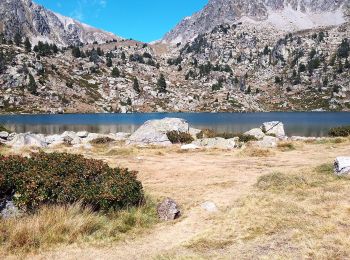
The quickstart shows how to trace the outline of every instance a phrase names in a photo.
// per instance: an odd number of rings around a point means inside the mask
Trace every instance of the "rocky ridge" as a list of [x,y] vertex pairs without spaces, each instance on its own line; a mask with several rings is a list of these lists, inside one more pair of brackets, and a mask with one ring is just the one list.
[[39,41],[54,43],[63,46],[76,45],[84,43],[91,43],[95,42],[102,43],[109,41],[121,39],[113,34],[97,29],[68,17],[66,17],[48,10],[42,6],[35,3],[31,0],[0,0],[0,32],[4,32],[6,39],[12,39],[17,34],[29,37],[33,43],[37,43]]

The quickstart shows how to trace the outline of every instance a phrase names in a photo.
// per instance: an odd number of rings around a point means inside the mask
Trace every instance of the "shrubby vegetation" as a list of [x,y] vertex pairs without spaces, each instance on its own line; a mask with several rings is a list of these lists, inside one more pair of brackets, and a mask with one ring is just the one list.
[[194,139],[189,133],[174,131],[172,131],[167,133],[167,136],[171,143],[176,144],[188,144],[194,141]]
[[28,158],[18,156],[0,157],[0,199],[12,195],[15,204],[22,209],[30,211],[37,211],[41,206],[48,205],[70,205],[78,202],[95,210],[101,210],[118,209],[142,203],[144,198],[142,184],[137,180],[135,172],[120,168],[111,168],[105,163],[101,161],[91,159],[87,159],[80,155],[74,155],[62,153],[54,153],[50,154],[42,153],[33,154]]
[[343,126],[339,127],[331,128],[328,134],[330,135],[328,136],[335,137],[346,137],[350,136],[350,126]]

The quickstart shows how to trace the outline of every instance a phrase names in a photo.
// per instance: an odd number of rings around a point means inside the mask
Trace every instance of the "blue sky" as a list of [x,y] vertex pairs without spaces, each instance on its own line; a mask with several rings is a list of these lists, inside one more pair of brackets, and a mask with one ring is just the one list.
[[187,16],[191,15],[195,12],[201,10],[209,0],[34,0],[34,2],[42,5],[51,10],[76,19],[95,27],[112,32],[125,38],[131,38],[142,41],[147,42],[160,39],[164,34],[170,30],[182,19]]

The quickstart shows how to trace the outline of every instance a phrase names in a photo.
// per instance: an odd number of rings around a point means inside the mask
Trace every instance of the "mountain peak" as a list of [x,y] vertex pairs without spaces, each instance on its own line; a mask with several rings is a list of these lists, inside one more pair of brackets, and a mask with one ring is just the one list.
[[13,38],[16,33],[29,37],[33,42],[44,41],[51,43],[55,43],[62,46],[75,45],[83,43],[92,43],[94,42],[103,43],[107,41],[122,39],[121,38],[111,33],[94,28],[71,18],[55,13],[35,3],[31,0],[0,0],[0,33],[2,30],[7,38]]
[[241,0],[209,0],[208,4],[199,12],[190,17],[183,20],[171,31],[164,36],[164,41],[173,43],[184,42],[191,40],[199,34],[208,32],[218,25],[226,23],[231,24],[239,22],[243,19],[246,22],[257,23],[257,26],[268,26],[286,32],[291,32],[314,28],[323,26],[338,25],[346,22],[350,4],[348,0],[253,0],[249,1]]

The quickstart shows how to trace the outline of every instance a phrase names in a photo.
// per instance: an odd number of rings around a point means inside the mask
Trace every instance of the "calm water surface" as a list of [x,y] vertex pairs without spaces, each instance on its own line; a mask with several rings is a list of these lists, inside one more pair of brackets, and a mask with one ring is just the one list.
[[342,112],[306,112],[304,113],[157,113],[135,114],[79,114],[57,115],[8,115],[0,116],[0,124],[4,125],[13,131],[18,132],[31,132],[47,134],[61,133],[68,130],[75,131],[85,130],[91,132],[101,133],[128,132],[133,132],[146,121],[152,119],[159,119],[167,117],[177,117],[186,119],[192,127],[204,129],[205,128],[213,129],[220,132],[230,132],[234,133],[243,132],[259,126],[264,122],[278,120],[284,123],[288,135],[315,136],[325,136],[331,127],[345,125],[350,125],[350,113]]

